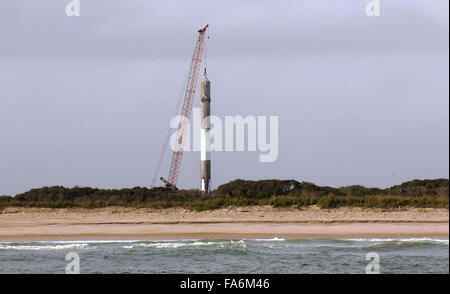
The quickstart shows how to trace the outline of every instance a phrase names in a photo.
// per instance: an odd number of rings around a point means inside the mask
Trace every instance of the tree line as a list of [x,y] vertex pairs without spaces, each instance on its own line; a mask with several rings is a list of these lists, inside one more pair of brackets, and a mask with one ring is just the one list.
[[30,190],[15,196],[0,196],[0,208],[10,206],[64,208],[73,207],[94,208],[113,206],[162,208],[175,207],[182,207],[197,210],[211,210],[231,206],[270,205],[276,207],[289,207],[294,206],[300,209],[305,206],[316,205],[322,208],[355,207],[395,208],[404,207],[423,207],[448,208],[449,198],[449,179],[413,180],[384,189],[376,188],[369,188],[359,185],[348,186],[336,188],[325,186],[320,186],[307,182],[299,182],[295,180],[266,180],[252,181],[238,179],[219,186],[217,189],[205,194],[196,189],[188,190],[173,190],[163,187],[150,188],[140,187],[117,189],[102,189],[87,187],[78,187],[68,188],[61,186],[44,187]]

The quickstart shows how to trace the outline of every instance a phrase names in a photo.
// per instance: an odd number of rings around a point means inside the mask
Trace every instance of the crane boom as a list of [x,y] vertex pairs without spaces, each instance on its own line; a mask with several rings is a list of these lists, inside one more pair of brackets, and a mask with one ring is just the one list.
[[178,127],[176,140],[172,156],[170,167],[169,175],[167,179],[161,178],[167,187],[172,188],[176,188],[183,156],[184,142],[184,138],[188,129],[187,126],[191,118],[192,108],[199,74],[203,52],[204,37],[208,25],[198,31],[199,35],[197,41],[189,70],[186,89],[185,89],[183,105],[181,112],[182,119]]

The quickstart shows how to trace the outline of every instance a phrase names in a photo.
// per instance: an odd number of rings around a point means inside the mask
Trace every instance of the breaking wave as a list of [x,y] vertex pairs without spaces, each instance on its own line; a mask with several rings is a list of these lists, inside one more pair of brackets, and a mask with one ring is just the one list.
[[367,242],[372,243],[370,242],[381,243],[395,243],[399,244],[408,243],[425,243],[443,245],[449,245],[449,240],[447,239],[425,238],[383,238],[385,239],[377,238],[361,238],[357,239],[346,239],[347,241],[358,242]]
[[145,243],[141,243],[135,244],[128,246],[121,247],[127,249],[140,248],[173,248],[196,247],[204,247],[204,246],[208,247],[231,248],[235,247],[240,248],[247,248],[247,243],[243,240],[235,241],[231,240],[229,241],[214,241],[204,242],[200,241],[192,242],[165,242]]
[[285,241],[285,239],[276,237],[269,239],[255,239],[254,241],[266,242],[277,241]]
[[82,249],[88,246],[88,244],[84,243],[77,243],[61,245],[29,245],[13,243],[9,243],[11,244],[0,244],[0,250],[56,250],[77,249]]

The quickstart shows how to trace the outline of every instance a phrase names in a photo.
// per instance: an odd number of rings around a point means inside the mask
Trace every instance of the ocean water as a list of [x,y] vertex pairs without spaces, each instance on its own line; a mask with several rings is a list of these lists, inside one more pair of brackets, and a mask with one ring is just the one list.
[[399,274],[406,273],[440,273],[449,274],[449,240],[433,238],[365,239],[310,239],[288,240],[280,238],[265,239],[205,240],[199,239],[177,240],[104,240],[0,242],[0,273],[44,273],[65,274],[67,265],[74,260],[66,260],[66,255],[74,251],[79,257],[80,274],[103,273],[244,273],[250,274],[267,273],[275,274],[290,273],[339,273],[366,273],[366,268],[370,262],[365,260],[368,253],[375,253],[379,258],[379,273]]

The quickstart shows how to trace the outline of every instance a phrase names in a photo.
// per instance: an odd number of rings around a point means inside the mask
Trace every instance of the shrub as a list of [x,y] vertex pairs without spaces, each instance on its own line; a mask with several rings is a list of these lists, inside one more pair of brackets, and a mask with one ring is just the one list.
[[87,187],[66,188],[61,186],[44,187],[13,196],[0,196],[0,207],[14,206],[59,208],[74,207],[95,208],[111,206],[140,207],[166,208],[171,207],[184,207],[197,210],[211,210],[229,206],[270,205],[278,207],[317,205],[322,208],[336,208],[344,206],[370,207],[379,208],[393,208],[410,206],[421,207],[448,208],[449,198],[449,190],[448,180],[443,179],[435,180],[415,180],[385,189],[371,188],[366,188],[362,186],[352,186],[337,188],[319,186],[306,182],[298,182],[294,180],[272,180],[252,181],[236,180],[220,186],[209,194],[204,194],[197,190],[172,190],[164,187],[160,187],[151,189],[140,187],[121,189],[99,189]]

